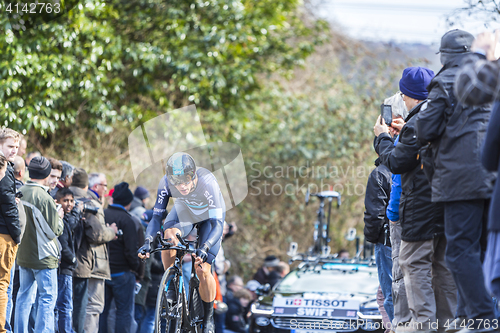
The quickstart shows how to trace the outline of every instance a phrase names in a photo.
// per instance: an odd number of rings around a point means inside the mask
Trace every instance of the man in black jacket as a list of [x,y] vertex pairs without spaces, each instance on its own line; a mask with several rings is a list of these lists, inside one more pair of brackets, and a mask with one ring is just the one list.
[[128,183],[122,182],[114,187],[113,198],[113,203],[104,211],[106,224],[116,223],[117,227],[123,234],[117,239],[109,242],[109,258],[111,274],[111,281],[106,281],[105,302],[105,308],[100,318],[99,327],[99,332],[106,333],[108,328],[107,321],[112,299],[115,298],[116,312],[115,332],[130,332],[132,321],[132,313],[134,302],[134,292],[136,280],[136,275],[139,271],[140,265],[140,261],[137,255],[138,245],[138,234],[135,223],[128,211],[133,200],[133,195],[129,188]]
[[375,244],[375,252],[379,281],[384,297],[384,307],[391,322],[394,317],[394,309],[392,299],[392,252],[389,233],[389,221],[386,215],[386,211],[390,196],[392,180],[390,171],[378,158],[375,162],[376,168],[370,173],[366,187],[364,221],[364,234],[367,241]]
[[495,177],[492,172],[486,171],[481,163],[480,152],[491,110],[489,105],[474,107],[465,106],[457,101],[453,94],[455,77],[464,61],[471,57],[476,57],[470,51],[474,37],[465,31],[453,30],[448,32],[442,37],[440,50],[443,67],[428,87],[429,99],[427,106],[419,115],[417,121],[417,139],[424,144],[431,141],[434,153],[434,172],[432,178],[432,202],[444,204],[444,217],[446,238],[448,242],[446,250],[446,262],[452,273],[459,292],[459,306],[456,315],[475,321],[471,328],[477,330],[486,329],[484,323],[495,319],[493,303],[485,288],[481,259],[481,238],[487,219],[488,200],[491,196],[492,190],[491,184]]
[[[469,105],[483,105],[494,101],[482,152],[482,164],[488,171],[499,171],[500,161],[500,104],[499,100],[500,82],[500,66],[496,52],[497,45],[492,32],[483,32],[477,36],[473,43],[472,51],[481,55],[467,60],[456,76],[454,93],[457,98],[461,103]],[[483,265],[486,287],[496,298],[500,298],[500,190],[500,182],[496,181],[491,200],[488,217],[488,234],[487,249]]]
[[12,129],[5,128],[0,130],[0,151],[8,161],[7,169],[4,177],[0,182],[0,252],[2,256],[0,263],[0,332],[5,330],[6,317],[8,298],[7,291],[10,281],[12,268],[13,268],[16,256],[18,244],[20,243],[21,228],[20,228],[18,208],[15,197],[16,191],[16,186],[13,166],[13,162],[19,148],[20,134]]
[[432,71],[426,68],[418,67],[405,68],[399,84],[406,107],[411,110],[399,135],[399,142],[395,147],[386,124],[380,124],[380,117],[376,122],[374,130],[376,136],[375,149],[378,153],[383,164],[387,166],[392,173],[401,174],[402,190],[400,205],[400,219],[402,227],[402,239],[400,251],[400,265],[404,275],[409,306],[412,317],[410,325],[396,328],[396,332],[407,332],[430,331],[438,329],[436,323],[443,325],[453,319],[456,308],[456,288],[451,275],[445,264],[444,256],[446,245],[446,240],[444,236],[443,209],[437,204],[431,202],[431,189],[427,179],[420,166],[419,153],[421,145],[416,138],[415,122],[416,116],[424,106],[424,102],[427,97],[426,87],[434,75]]

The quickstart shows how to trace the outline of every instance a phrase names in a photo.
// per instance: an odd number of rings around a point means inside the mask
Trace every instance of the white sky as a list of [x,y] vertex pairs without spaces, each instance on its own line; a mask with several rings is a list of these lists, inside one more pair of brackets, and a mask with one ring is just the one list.
[[[331,22],[336,26],[340,26],[342,31],[353,38],[375,41],[387,41],[432,44],[438,44],[442,35],[450,29],[446,24],[446,15],[452,13],[454,10],[465,6],[464,0],[318,0],[316,3],[319,16]],[[475,35],[485,30],[484,22],[469,18],[452,27],[466,30]]]

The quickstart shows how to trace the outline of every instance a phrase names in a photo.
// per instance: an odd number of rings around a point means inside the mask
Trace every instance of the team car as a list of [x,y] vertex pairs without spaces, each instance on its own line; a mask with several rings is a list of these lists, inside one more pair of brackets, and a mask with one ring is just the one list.
[[305,259],[268,293],[261,295],[251,307],[250,324],[250,333],[322,333],[368,331],[380,331],[384,328],[376,300],[376,296],[379,285],[377,270],[374,260],[354,259],[338,259],[332,256],[319,257]]

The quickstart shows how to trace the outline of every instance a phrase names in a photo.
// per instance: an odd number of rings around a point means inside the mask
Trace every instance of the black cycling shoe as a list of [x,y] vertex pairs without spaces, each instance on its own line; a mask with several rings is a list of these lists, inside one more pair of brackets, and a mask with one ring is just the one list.
[[203,328],[202,333],[215,333],[215,325],[213,317],[213,310],[214,310],[213,306],[214,302],[204,302],[203,300],[203,308],[204,312],[203,323]]

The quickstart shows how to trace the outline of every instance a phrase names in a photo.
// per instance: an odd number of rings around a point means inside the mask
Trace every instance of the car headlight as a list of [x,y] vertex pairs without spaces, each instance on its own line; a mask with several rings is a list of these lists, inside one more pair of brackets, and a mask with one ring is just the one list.
[[268,315],[269,316],[273,314],[273,310],[272,306],[268,305],[261,304],[256,302],[252,304],[250,310],[252,314],[264,315]]

